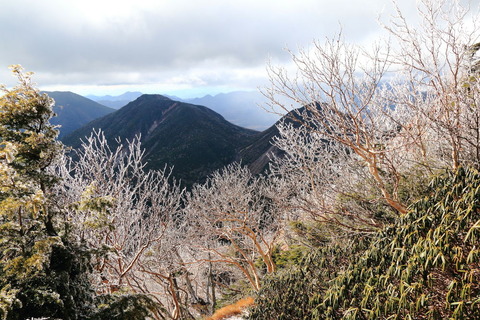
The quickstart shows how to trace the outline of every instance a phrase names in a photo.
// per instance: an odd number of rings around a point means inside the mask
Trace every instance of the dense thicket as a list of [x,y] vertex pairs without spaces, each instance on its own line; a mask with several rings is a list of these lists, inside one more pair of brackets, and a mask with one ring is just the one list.
[[39,93],[30,83],[30,74],[23,74],[21,68],[14,66],[13,71],[19,80],[19,85],[10,91],[5,89],[0,101],[0,135],[1,139],[0,158],[0,288],[0,316],[4,319],[21,319],[44,316],[68,319],[85,319],[92,311],[93,293],[88,280],[88,254],[85,248],[71,239],[61,218],[60,213],[53,203],[50,192],[58,178],[47,170],[61,152],[61,145],[55,139],[57,132],[48,122],[52,114],[52,101],[47,95]]
[[408,212],[393,225],[387,227],[370,239],[360,239],[355,245],[326,247],[311,253],[299,265],[266,281],[257,299],[257,304],[250,317],[252,319],[452,319],[478,319],[480,315],[480,251],[478,247],[480,232],[480,174],[477,170],[460,168],[454,173],[446,174],[432,180],[427,194],[410,208]]
[[4,94],[0,99],[0,305],[0,318],[5,319],[25,319],[33,317],[45,317],[59,319],[80,319],[105,318],[118,312],[118,302],[126,301],[131,304],[132,313],[145,314],[148,307],[152,305],[151,299],[141,296],[130,296],[116,295],[99,299],[91,281],[93,257],[100,258],[104,255],[78,238],[72,230],[77,227],[67,217],[72,207],[61,205],[61,197],[72,190],[63,189],[59,194],[56,190],[61,177],[52,169],[52,165],[58,162],[63,154],[62,145],[55,140],[58,133],[48,120],[53,116],[53,100],[38,91],[31,83],[31,73],[23,73],[21,67],[15,66],[11,68],[19,81],[18,86],[10,90],[3,88]]

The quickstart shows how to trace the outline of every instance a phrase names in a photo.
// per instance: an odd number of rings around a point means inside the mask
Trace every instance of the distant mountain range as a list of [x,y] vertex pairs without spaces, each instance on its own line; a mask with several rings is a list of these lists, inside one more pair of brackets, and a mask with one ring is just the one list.
[[117,96],[105,95],[106,96],[87,95],[86,98],[90,99],[99,103],[105,106],[115,109],[119,109],[127,104],[141,96],[143,94],[140,92],[125,92],[125,93]]
[[50,122],[56,125],[61,125],[59,137],[60,139],[68,134],[93,120],[106,115],[115,111],[115,110],[107,107],[77,94],[70,92],[61,92],[57,91],[51,92],[46,91],[46,93],[56,101],[53,109],[57,116],[52,118]]
[[[208,95],[199,98],[183,99],[173,96],[166,96],[173,100],[180,101],[192,104],[205,106],[222,115],[228,121],[239,126],[256,130],[264,130],[276,122],[281,116],[268,112],[262,108],[266,103],[266,98],[260,93],[256,91],[236,91],[228,93],[221,93],[214,96]],[[140,92],[127,92],[118,96],[100,96],[88,95],[86,97],[106,106],[116,109],[120,108],[142,95]]]
[[262,106],[265,106],[267,99],[260,93],[256,91],[235,91],[237,92],[221,93],[214,96],[208,95],[201,98],[188,99],[183,101],[194,104],[204,105],[224,116],[226,120],[240,126],[256,130],[264,130],[276,122],[280,117],[279,115],[267,112]]
[[102,129],[109,141],[113,144],[116,138],[132,139],[137,135],[141,135],[142,145],[145,149],[145,158],[148,163],[146,168],[159,169],[167,165],[174,166],[173,173],[176,178],[181,179],[187,186],[200,181],[214,171],[238,159],[239,151],[253,143],[260,133],[256,131],[237,126],[227,121],[219,114],[206,107],[173,100],[161,95],[142,95],[119,110],[91,122],[63,139],[64,143],[75,148],[80,145],[80,139],[90,134],[93,129]]

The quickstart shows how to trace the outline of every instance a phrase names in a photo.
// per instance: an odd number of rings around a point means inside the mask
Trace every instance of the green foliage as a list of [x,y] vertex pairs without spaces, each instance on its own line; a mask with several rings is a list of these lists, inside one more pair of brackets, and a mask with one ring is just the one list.
[[273,259],[278,269],[283,269],[299,263],[305,254],[307,248],[303,246],[299,245],[292,245],[286,250],[281,250],[277,245],[277,247],[273,254]]
[[[324,292],[328,287],[328,281],[335,277],[342,272],[343,267],[349,264],[354,259],[357,254],[349,245],[332,245],[312,250],[296,265],[265,278],[263,286],[255,300],[256,304],[250,315],[250,319],[277,319],[281,320],[310,319],[313,317],[313,310],[311,304],[310,305],[312,296]],[[359,241],[362,245],[364,241]],[[357,249],[362,247],[357,245]]]
[[233,283],[226,285],[219,286],[220,291],[221,295],[218,299],[215,306],[215,310],[221,309],[221,308],[232,304],[241,299],[245,297],[254,295],[254,291],[250,283],[242,278],[237,279],[233,279],[234,281]]
[[[325,248],[311,254],[299,266],[268,280],[257,298],[257,306],[251,315],[252,319],[478,319],[480,315],[480,254],[478,246],[480,234],[480,175],[476,170],[460,168],[457,172],[433,179],[429,186],[429,194],[417,202],[394,224],[380,231],[371,241],[366,239],[359,241],[349,249],[343,249],[336,246]],[[342,265],[347,265],[346,269],[342,270]],[[340,257],[345,257],[343,263]]]
[[[375,232],[385,225],[393,222],[399,214],[389,205],[383,201],[379,201],[383,196],[377,186],[375,180],[368,176],[360,177],[352,187],[338,194],[336,198],[333,206],[339,225],[343,225],[345,229],[355,230],[367,233]],[[391,177],[388,177],[384,172],[380,172],[380,175],[385,182],[385,188],[392,194],[393,185]]]
[[7,162],[9,167],[15,170],[19,175],[18,179],[31,180],[38,184],[52,183],[55,179],[44,170],[48,167],[59,153],[61,149],[61,144],[55,140],[58,133],[54,126],[49,124],[49,120],[54,114],[52,110],[53,101],[45,94],[41,94],[31,83],[31,73],[22,74],[22,69],[18,66],[13,66],[12,70],[19,80],[19,85],[12,90],[2,89],[5,93],[0,100],[0,135],[2,142],[1,148],[3,156],[3,161]]
[[430,164],[424,164],[411,167],[408,172],[402,173],[398,186],[397,192],[399,197],[403,203],[411,204],[417,200],[418,200],[419,195],[423,195],[427,193],[429,188],[430,176],[427,172],[434,172],[432,168],[427,170],[425,169],[435,167]]
[[89,272],[89,254],[80,247],[75,247],[65,242],[50,246],[51,252],[43,258],[48,260],[43,263],[42,270],[33,275],[25,276],[21,278],[14,275],[7,276],[1,273],[1,283],[7,287],[14,287],[16,291],[14,298],[17,303],[11,306],[9,310],[3,310],[5,319],[25,319],[31,317],[50,317],[64,319],[88,319],[93,309],[93,292],[90,287],[88,276]]
[[[287,250],[283,250],[277,245],[272,253],[272,258],[276,266],[277,270],[284,269],[298,264],[302,259],[305,255],[308,250],[308,248],[303,245],[291,245]],[[259,258],[255,261],[255,266],[264,273],[267,273],[267,269],[263,259]]]
[[160,307],[151,299],[145,295],[118,295],[112,294],[110,295],[103,295],[96,298],[96,303],[99,307],[96,313],[90,318],[93,320],[114,319],[119,320],[139,320],[146,319],[154,309],[155,310]]
[[74,244],[69,237],[50,196],[49,191],[57,179],[47,169],[62,151],[62,145],[56,141],[57,131],[48,121],[54,114],[52,110],[53,101],[46,95],[39,92],[31,83],[31,73],[23,73],[21,67],[15,66],[11,68],[19,81],[19,85],[11,90],[1,87],[5,94],[0,99],[0,247],[0,317],[4,319],[20,319],[45,316],[66,319],[86,319],[91,311],[93,294],[88,281],[89,261],[89,254],[83,246]]
[[[52,187],[58,179],[49,168],[63,150],[62,144],[56,141],[57,131],[48,121],[54,114],[52,110],[53,100],[38,91],[31,83],[31,73],[23,73],[21,67],[15,65],[12,69],[19,81],[19,85],[11,90],[1,87],[4,94],[0,99],[0,320],[11,320],[46,317],[56,319],[91,319],[95,315],[110,310],[110,314],[117,314],[124,311],[128,319],[145,319],[150,304],[148,298],[125,295],[108,300],[111,304],[104,308],[96,309],[95,293],[90,283],[92,250],[76,240],[69,232],[73,226],[63,218],[62,210],[68,210],[73,208],[58,208]],[[108,198],[95,201],[84,201],[78,205],[96,205],[100,214],[109,206]]]
[[292,231],[295,241],[301,243],[305,246],[311,248],[318,248],[322,247],[326,244],[331,241],[332,237],[336,235],[340,230],[335,225],[331,225],[327,226],[321,223],[313,221],[304,221],[296,220],[289,223],[291,231]]

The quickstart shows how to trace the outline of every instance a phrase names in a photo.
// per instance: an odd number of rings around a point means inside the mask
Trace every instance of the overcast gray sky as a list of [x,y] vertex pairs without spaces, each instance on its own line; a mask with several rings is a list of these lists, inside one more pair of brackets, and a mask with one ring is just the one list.
[[[128,90],[135,91],[175,94],[184,97],[237,90],[252,90],[265,84],[265,63],[269,58],[276,64],[287,64],[290,59],[283,48],[307,47],[312,40],[334,35],[342,27],[346,40],[365,44],[377,37],[381,29],[376,20],[380,11],[387,19],[391,6],[390,0],[129,0],[0,0],[0,83],[12,86],[15,80],[10,74],[7,66],[20,63],[26,70],[35,72],[35,80],[43,90],[66,90],[84,94],[119,94]],[[415,0],[400,0],[407,13],[413,11]]]

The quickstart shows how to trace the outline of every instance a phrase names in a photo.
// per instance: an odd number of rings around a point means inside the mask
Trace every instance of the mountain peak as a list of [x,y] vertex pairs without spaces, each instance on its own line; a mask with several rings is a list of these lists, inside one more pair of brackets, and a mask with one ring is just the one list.
[[173,100],[167,97],[159,94],[143,94],[137,98],[136,101],[157,101],[162,100],[171,101]]
[[203,179],[214,171],[235,160],[236,152],[252,141],[258,132],[233,125],[225,120],[221,115],[205,107],[176,101],[164,96],[156,94],[144,94],[117,111],[105,117],[95,120],[64,139],[64,143],[73,147],[78,147],[82,138],[89,135],[93,128],[101,129],[114,148],[116,138],[120,137],[123,141],[132,139],[140,134],[145,153],[146,169],[162,169],[166,165],[173,166],[173,173],[176,178],[182,180],[186,185],[190,185]]

